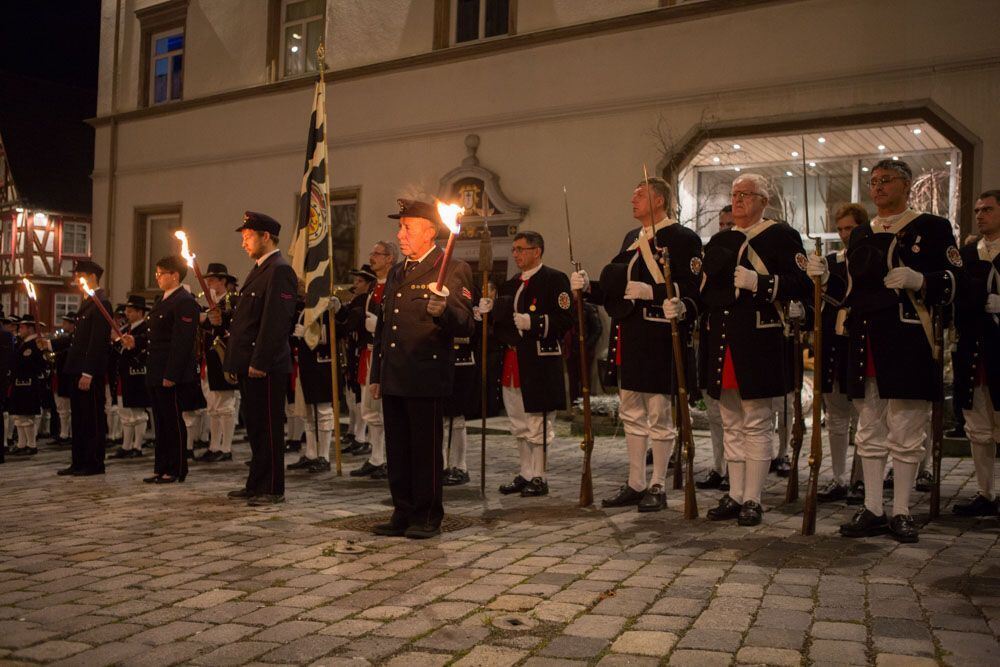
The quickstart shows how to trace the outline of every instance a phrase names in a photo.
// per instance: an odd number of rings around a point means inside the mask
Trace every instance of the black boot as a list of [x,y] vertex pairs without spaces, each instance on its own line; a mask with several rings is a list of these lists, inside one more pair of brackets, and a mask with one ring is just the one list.
[[605,508],[616,507],[621,507],[637,505],[641,502],[644,496],[644,491],[636,491],[626,483],[619,490],[615,495],[601,500],[601,506]]

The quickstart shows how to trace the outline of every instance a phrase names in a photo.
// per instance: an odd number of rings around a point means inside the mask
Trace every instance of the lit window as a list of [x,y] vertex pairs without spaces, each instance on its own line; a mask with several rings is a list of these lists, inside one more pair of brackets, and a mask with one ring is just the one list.
[[509,0],[453,0],[453,14],[455,21],[454,43],[456,44],[507,35],[510,31]]
[[165,213],[163,214],[150,214],[146,216],[146,250],[145,254],[147,289],[158,289],[155,277],[155,264],[160,258],[177,253],[177,243],[173,232],[180,228],[180,213]]
[[61,252],[63,255],[86,256],[90,256],[90,225],[85,223],[73,222],[64,222],[62,226],[62,239]]
[[282,6],[282,71],[284,77],[294,76],[317,71],[318,67],[316,52],[323,39],[325,0],[284,0]]
[[81,301],[81,295],[78,293],[56,293],[54,296],[54,303],[53,307],[54,313],[53,321],[56,326],[60,325],[63,317],[68,313],[78,311]]
[[183,29],[176,29],[155,34],[151,37],[150,75],[150,91],[149,98],[152,104],[158,104],[182,99],[183,83],[184,35]]

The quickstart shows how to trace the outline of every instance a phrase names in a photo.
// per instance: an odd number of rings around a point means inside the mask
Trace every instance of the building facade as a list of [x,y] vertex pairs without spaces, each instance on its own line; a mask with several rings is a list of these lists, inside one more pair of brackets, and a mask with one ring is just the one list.
[[[865,199],[864,171],[878,156],[893,155],[918,163],[927,183],[927,205],[954,218],[957,234],[970,231],[975,193],[1000,183],[1000,126],[994,121],[1000,92],[1000,44],[993,38],[1000,8],[994,0],[688,0],[378,0],[105,0],[93,179],[95,256],[107,264],[112,297],[152,288],[152,262],[175,249],[170,232],[182,225],[201,261],[224,261],[238,275],[249,268],[234,231],[245,209],[266,211],[291,229],[301,177],[316,69],[315,46],[325,41],[330,165],[340,263],[360,263],[374,241],[395,236],[395,226],[387,218],[399,196],[465,197],[474,210],[457,253],[476,265],[482,189],[490,195],[495,259],[508,260],[510,234],[522,227],[546,236],[546,263],[568,268],[562,189],[568,190],[576,256],[596,276],[632,225],[629,199],[645,165],[678,185],[677,215],[707,236],[729,179],[741,170],[768,170],[781,194],[776,214],[799,224],[794,204],[803,187],[797,145],[806,148],[813,224],[833,228],[827,212],[845,199]],[[498,263],[493,272],[507,274],[513,264]]]

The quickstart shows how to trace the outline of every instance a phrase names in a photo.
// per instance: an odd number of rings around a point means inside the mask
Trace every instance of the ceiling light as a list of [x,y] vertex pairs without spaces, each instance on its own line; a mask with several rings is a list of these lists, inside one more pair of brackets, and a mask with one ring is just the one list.
[[293,53],[297,53],[299,49],[299,47],[297,46],[293,46],[289,49]]
[[918,135],[922,133],[922,132],[921,128],[915,128],[912,130],[913,134]]
[[741,171],[741,167],[737,167],[739,166],[735,167],[734,166],[734,171],[739,172]]
[[797,157],[799,156],[799,152],[797,151],[792,151],[791,154],[792,157]]
[[716,164],[720,163],[721,159],[717,156],[716,156],[712,158],[713,163],[717,163]]
[[950,166],[952,165],[952,161],[951,160],[948,160],[944,162],[946,166]]
[[741,149],[741,145],[737,143],[734,143],[732,146],[733,150],[739,150]]
[[877,147],[879,151],[884,151],[886,148],[887,147],[883,144],[881,144]]
[[892,158],[892,160],[897,161],[899,160],[899,157],[895,155],[893,155]]
[[816,162],[810,162],[808,163],[810,167],[816,167]]
[[789,171],[786,171],[786,176],[793,176],[793,172]]
[[296,33],[293,33],[292,35],[293,39],[300,40],[302,36]]
[[867,167],[862,167],[861,170],[863,172],[868,172],[869,170],[869,168]]
[[826,139],[824,137],[820,137],[817,139],[818,143],[822,144],[826,143]]

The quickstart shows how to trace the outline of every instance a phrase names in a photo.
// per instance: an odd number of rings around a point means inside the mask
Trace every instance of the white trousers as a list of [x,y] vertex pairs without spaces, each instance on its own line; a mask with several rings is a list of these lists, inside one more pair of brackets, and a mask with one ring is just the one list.
[[60,430],[59,437],[65,439],[71,437],[71,402],[69,397],[63,397],[56,395],[54,398],[56,410],[60,420]]
[[849,445],[851,421],[856,412],[852,402],[845,393],[840,392],[839,384],[835,384],[833,392],[823,394],[823,402],[825,410],[827,431],[829,441],[832,472],[834,481],[840,484],[847,484],[847,454]]
[[319,404],[305,404],[305,412],[306,458],[310,459],[323,458],[329,462],[331,437],[334,428],[332,403],[321,403]]
[[788,453],[790,429],[790,425],[794,419],[794,392],[790,392],[786,395],[773,398],[773,410],[776,416],[777,453],[776,458],[784,458]]
[[360,442],[364,442],[365,426],[362,413],[360,400],[355,401],[353,398],[353,392],[348,391],[347,394],[347,405],[349,416],[349,422],[348,433],[353,436],[355,441]]
[[629,486],[638,491],[646,490],[646,450],[651,447],[653,451],[653,468],[649,482],[650,486],[664,484],[668,464],[676,439],[677,432],[672,411],[672,395],[620,389],[620,400],[619,415],[625,433],[629,464]]
[[182,412],[182,418],[185,425],[186,433],[186,447],[188,451],[193,451],[195,441],[200,434],[202,420],[206,413],[206,409],[197,409],[199,410],[186,411]]
[[460,415],[453,417],[443,417],[443,430],[444,436],[442,444],[443,458],[446,468],[457,468],[463,471],[468,471],[466,459],[467,441],[466,421],[464,416]]
[[537,413],[525,412],[520,388],[504,386],[501,391],[506,412],[511,424],[511,432],[518,440],[520,453],[521,475],[524,479],[531,480],[535,478],[545,479],[546,459],[545,445],[552,442],[555,435],[554,428],[555,412]]
[[737,461],[770,461],[773,453],[773,435],[772,430],[773,398],[751,399],[745,400],[740,397],[738,390],[726,389],[721,392],[719,406],[722,420],[725,455],[728,462]]
[[925,456],[925,442],[931,405],[930,401],[907,399],[882,399],[879,395],[875,378],[867,378],[865,386],[865,398],[854,402],[858,415],[858,425],[855,439],[858,455],[864,458],[875,458],[884,460],[891,456],[894,460],[918,465]]
[[[297,414],[294,402],[286,402],[286,440],[292,442],[299,442],[304,432],[304,420],[301,416]],[[297,392],[301,390],[300,387],[296,387]]]
[[121,405],[112,403],[112,385],[109,383],[105,385],[105,406],[107,422],[107,438],[115,440],[122,436],[121,425],[118,412]]
[[231,452],[234,431],[236,423],[238,392],[234,390],[223,390],[219,391],[207,390],[206,394],[207,410],[210,431],[209,450],[227,453]]
[[376,466],[386,465],[385,438],[382,404],[381,399],[376,399],[372,396],[371,387],[371,365],[368,366],[366,382],[362,387],[362,396],[361,405],[363,421],[368,431],[368,441],[371,446],[371,453],[368,460],[371,465]]
[[122,436],[123,438],[122,449],[127,450],[141,450],[147,428],[147,413],[145,408],[127,407],[121,407],[119,410],[119,416],[122,427]]
[[721,416],[720,412],[719,401],[705,394],[704,398],[706,406],[706,415],[708,421],[713,454],[713,469],[722,476],[726,476],[726,465],[724,453],[723,438],[723,429]]
[[993,408],[989,387],[984,385],[975,388],[973,395],[973,406],[971,410],[964,410],[966,434],[970,441],[979,492],[988,498],[993,498],[995,486],[995,476],[996,444],[1000,439],[1000,413]]
[[17,448],[37,448],[37,436],[39,420],[40,416],[30,415],[13,415],[12,420],[17,432]]

